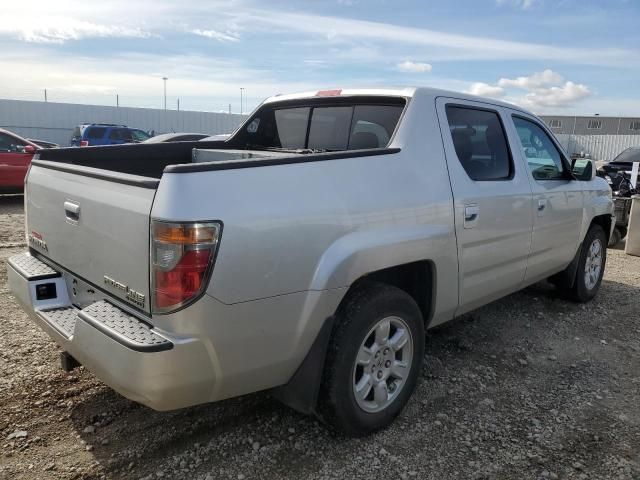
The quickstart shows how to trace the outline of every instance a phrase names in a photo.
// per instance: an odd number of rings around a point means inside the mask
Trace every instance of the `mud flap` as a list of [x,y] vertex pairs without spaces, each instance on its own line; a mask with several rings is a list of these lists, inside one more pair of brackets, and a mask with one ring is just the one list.
[[293,409],[304,414],[315,414],[320,386],[324,367],[327,349],[335,319],[332,315],[325,321],[307,355],[288,383],[275,389],[271,393],[276,399]]

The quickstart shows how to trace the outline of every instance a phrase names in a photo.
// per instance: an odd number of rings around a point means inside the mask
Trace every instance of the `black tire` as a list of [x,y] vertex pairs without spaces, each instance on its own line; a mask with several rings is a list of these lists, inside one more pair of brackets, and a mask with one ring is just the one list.
[[[345,301],[337,313],[336,324],[330,340],[321,386],[318,411],[322,419],[335,429],[349,436],[358,437],[386,427],[400,414],[414,390],[421,369],[424,352],[424,324],[420,309],[412,297],[402,290],[392,286],[380,283],[371,283],[353,292]],[[382,320],[391,317],[400,318],[406,325],[410,334],[409,339],[412,343],[411,353],[406,353],[412,360],[406,378],[395,397],[383,410],[376,412],[367,412],[359,405],[354,392],[354,384],[357,373],[356,361],[357,355],[372,329]],[[374,377],[372,364],[371,378]],[[395,338],[390,333],[389,338]]]
[[625,238],[626,237],[628,232],[628,228],[625,226],[619,226],[615,228],[617,229],[615,230],[619,230],[621,238],[621,240]]
[[616,226],[613,231],[610,239],[609,240],[608,247],[613,247],[617,245],[621,241],[623,237],[621,232]]
[[[581,303],[587,302],[594,298],[600,287],[606,264],[606,258],[607,252],[606,248],[607,242],[606,236],[604,230],[598,225],[592,225],[588,231],[583,241],[575,278],[574,283],[568,293],[573,300]],[[585,268],[587,261],[588,254],[592,244],[597,240],[600,242],[601,260],[601,268],[597,280],[591,288],[586,284],[585,275]]]

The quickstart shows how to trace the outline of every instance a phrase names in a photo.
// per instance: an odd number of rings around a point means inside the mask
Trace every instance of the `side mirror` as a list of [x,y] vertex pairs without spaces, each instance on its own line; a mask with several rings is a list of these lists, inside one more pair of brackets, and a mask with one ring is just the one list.
[[23,152],[26,154],[33,154],[35,153],[37,149],[32,145],[26,145],[25,147],[24,145]]
[[596,169],[593,160],[580,158],[573,160],[572,165],[572,173],[578,180],[585,181],[590,181],[594,179],[596,175]]

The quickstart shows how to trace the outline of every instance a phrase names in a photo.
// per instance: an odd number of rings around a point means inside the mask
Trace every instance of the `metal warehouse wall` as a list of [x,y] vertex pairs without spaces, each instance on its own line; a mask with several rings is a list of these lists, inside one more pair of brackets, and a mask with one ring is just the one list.
[[579,153],[583,152],[590,155],[594,160],[608,161],[612,160],[625,149],[634,146],[640,146],[640,118],[636,117],[575,116],[550,116],[545,115],[541,116],[569,154]]
[[620,153],[627,148],[635,146],[640,146],[640,135],[585,135],[555,134],[562,145],[569,154],[579,153],[583,152],[590,155],[594,160],[611,161]]
[[69,145],[73,130],[78,125],[84,123],[109,123],[122,124],[148,131],[154,130],[156,134],[171,132],[199,132],[212,134],[231,133],[246,117],[246,115],[219,113],[136,108],[85,105],[32,101],[10,100],[0,100],[0,127],[17,133],[21,136],[55,142],[63,146]]

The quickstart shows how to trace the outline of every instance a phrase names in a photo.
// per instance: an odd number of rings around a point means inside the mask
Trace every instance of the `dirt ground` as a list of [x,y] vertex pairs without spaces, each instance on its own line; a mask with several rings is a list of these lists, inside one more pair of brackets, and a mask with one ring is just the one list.
[[5,259],[24,249],[22,196],[0,197],[0,479],[182,478],[187,479],[409,479],[640,479],[640,259],[610,248],[605,278],[599,296],[587,306],[562,301],[548,284],[539,284],[485,307],[447,325],[429,331],[426,341],[426,361],[421,381],[406,410],[391,428],[364,439],[353,440],[333,435],[316,421],[282,406],[265,393],[168,413],[157,413],[117,395],[82,367],[68,374],[59,369],[59,348],[27,318],[7,289]]

